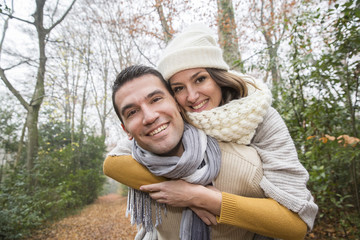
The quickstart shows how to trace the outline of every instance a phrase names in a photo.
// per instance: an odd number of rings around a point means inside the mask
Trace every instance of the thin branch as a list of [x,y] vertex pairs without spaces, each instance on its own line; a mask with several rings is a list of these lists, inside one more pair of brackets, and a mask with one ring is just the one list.
[[10,70],[23,64],[27,64],[31,66],[30,62],[34,61],[31,59],[28,60],[22,61],[16,64],[6,68],[3,68],[3,72],[4,71]]
[[2,48],[4,41],[6,33],[8,28],[8,23],[9,19],[8,17],[5,21],[3,29],[3,32],[2,37],[0,43],[0,60],[1,58]]
[[11,19],[15,19],[26,23],[34,25],[34,22],[31,22],[27,20],[19,18],[10,14],[4,13],[5,12],[0,12],[0,14],[7,16]]
[[29,105],[21,95],[13,86],[8,80],[5,74],[4,69],[0,68],[0,76],[3,81],[7,87],[20,102],[24,107],[27,110],[29,110]]
[[135,41],[136,40],[132,37],[133,42],[135,45],[140,54],[153,66],[157,66],[153,63],[152,62],[143,52],[142,52],[140,48]]
[[77,0],[73,0],[73,1],[69,7],[60,19],[56,22],[48,29],[46,30],[47,32],[48,33],[60,23],[64,20],[67,14],[69,13],[76,1]]
[[[4,23],[3,32],[3,33],[0,43],[0,59],[1,61],[2,49],[5,38],[6,33],[8,28],[8,24],[10,17],[9,17],[7,18],[6,19]],[[13,4],[13,0],[11,2],[11,9],[10,14],[11,16],[14,12]]]

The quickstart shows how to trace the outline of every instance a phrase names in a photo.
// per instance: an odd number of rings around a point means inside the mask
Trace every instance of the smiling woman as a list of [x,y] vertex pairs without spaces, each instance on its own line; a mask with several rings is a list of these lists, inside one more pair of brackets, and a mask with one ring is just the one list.
[[172,89],[175,95],[177,101],[186,111],[195,112],[201,112],[205,110],[209,110],[216,107],[220,105],[222,97],[221,89],[211,77],[209,73],[205,69],[201,68],[190,69],[181,71],[173,75],[169,82]]

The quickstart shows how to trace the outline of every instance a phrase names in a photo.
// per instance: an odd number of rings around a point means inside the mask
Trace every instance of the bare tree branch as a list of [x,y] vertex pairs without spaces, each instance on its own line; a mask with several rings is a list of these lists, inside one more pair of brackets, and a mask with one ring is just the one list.
[[66,15],[69,13],[76,1],[77,0],[73,0],[73,1],[69,7],[60,19],[56,22],[48,29],[46,30],[48,34],[53,28],[54,28],[61,22],[65,19]]
[[3,68],[3,72],[4,71],[10,70],[23,64],[29,64],[30,66],[29,62],[32,60],[24,60],[26,61],[22,61],[16,64],[6,68]]
[[153,66],[155,66],[157,65],[153,63],[142,51],[135,41],[135,40],[136,39],[132,38],[134,44],[138,50],[141,55]]
[[2,12],[0,12],[0,14],[7,16],[11,19],[15,19],[26,23],[34,25],[34,22],[31,22],[27,20],[23,19],[17,17],[12,15],[13,14],[9,14]]
[[7,87],[12,93],[20,102],[24,107],[27,110],[29,110],[29,105],[21,95],[13,86],[8,80],[5,74],[4,69],[0,68],[0,76],[3,81]]

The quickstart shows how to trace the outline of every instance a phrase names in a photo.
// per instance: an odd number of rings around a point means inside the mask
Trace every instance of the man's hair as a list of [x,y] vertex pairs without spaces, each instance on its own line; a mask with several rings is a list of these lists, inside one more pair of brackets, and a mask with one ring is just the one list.
[[117,92],[124,84],[142,76],[147,75],[153,75],[157,77],[162,83],[171,95],[172,92],[166,81],[164,79],[161,73],[154,68],[142,65],[133,65],[124,69],[117,75],[116,79],[113,84],[112,89],[112,98],[113,106],[117,115],[122,123],[123,123],[119,110],[116,105],[115,102],[115,96]]

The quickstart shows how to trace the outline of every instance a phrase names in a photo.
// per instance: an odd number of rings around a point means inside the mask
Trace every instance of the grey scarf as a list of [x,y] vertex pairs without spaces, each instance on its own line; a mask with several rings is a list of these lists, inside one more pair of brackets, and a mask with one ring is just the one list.
[[[211,184],[219,172],[221,160],[221,152],[217,141],[211,137],[205,135],[203,131],[197,129],[189,124],[185,124],[183,137],[182,138],[182,143],[184,147],[184,152],[181,157],[173,156],[159,156],[151,153],[143,149],[134,141],[133,150],[133,157],[140,163],[147,167],[154,175],[166,177],[172,179],[183,179],[188,182],[196,184],[207,185]],[[152,230],[153,225],[151,218],[151,202],[149,194],[135,190],[130,190],[128,202],[128,210],[131,214],[132,223],[143,224],[147,232]],[[201,239],[209,239],[209,228],[190,209],[185,209],[183,212],[180,229],[180,240]],[[155,227],[161,223],[161,206],[155,203],[156,209],[156,222]]]

